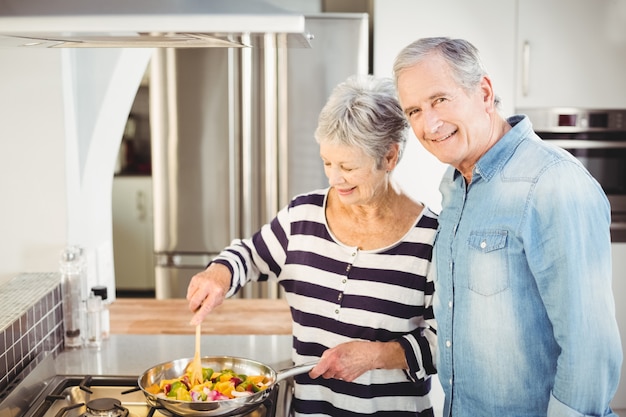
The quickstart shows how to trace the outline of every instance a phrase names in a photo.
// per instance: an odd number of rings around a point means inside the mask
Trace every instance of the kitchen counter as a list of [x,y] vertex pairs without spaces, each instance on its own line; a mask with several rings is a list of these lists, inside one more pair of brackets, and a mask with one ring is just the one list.
[[[5,417],[31,415],[27,414],[42,392],[59,376],[80,377],[90,376],[139,377],[147,370],[159,364],[177,359],[193,358],[195,343],[195,336],[187,335],[111,335],[99,348],[87,347],[62,351],[57,355],[43,353],[30,363],[23,373],[15,381],[20,383],[12,388],[5,397],[0,397],[0,416]],[[256,360],[271,367],[278,372],[291,366],[291,335],[208,335],[202,337],[201,349],[203,356],[232,356]],[[278,409],[285,409],[288,400],[279,400]]]
[[[103,342],[100,348],[85,347],[78,349],[68,349],[60,353],[54,361],[55,370],[57,374],[70,375],[74,374],[138,376],[148,369],[160,363],[182,358],[194,358],[195,336],[187,335],[113,335]],[[201,339],[201,356],[236,356],[256,360],[268,365],[278,371],[291,366],[291,335],[203,335]]]
[[[207,317],[202,324],[202,334],[207,335],[290,335],[292,323],[289,307],[285,299],[227,299],[211,313]],[[147,334],[188,335],[195,334],[195,327],[188,324],[192,316],[185,299],[169,299],[165,300],[134,298],[117,298],[110,306],[110,327],[111,334]]]

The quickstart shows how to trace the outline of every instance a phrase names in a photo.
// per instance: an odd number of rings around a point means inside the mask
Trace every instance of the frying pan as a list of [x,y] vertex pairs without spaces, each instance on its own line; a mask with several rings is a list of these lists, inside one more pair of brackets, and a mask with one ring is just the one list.
[[211,368],[218,372],[224,369],[232,369],[236,374],[257,375],[264,375],[269,382],[265,389],[248,396],[224,400],[193,402],[160,397],[149,392],[145,389],[154,384],[158,384],[161,380],[178,378],[185,373],[187,367],[194,358],[185,358],[159,364],[145,371],[138,379],[138,386],[143,392],[149,405],[155,407],[162,407],[179,416],[205,417],[210,416],[227,416],[243,414],[253,410],[269,396],[271,392],[279,382],[292,376],[307,372],[313,368],[317,362],[313,362],[284,369],[277,372],[270,367],[260,362],[244,358],[224,356],[215,356],[213,357],[202,357],[201,361],[204,368]]

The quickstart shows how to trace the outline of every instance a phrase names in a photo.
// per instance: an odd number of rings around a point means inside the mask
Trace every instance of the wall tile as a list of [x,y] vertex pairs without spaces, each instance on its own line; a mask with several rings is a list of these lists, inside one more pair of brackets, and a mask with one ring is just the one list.
[[0,286],[0,401],[3,397],[3,393],[21,372],[40,354],[46,351],[56,354],[64,348],[63,340],[62,305],[60,286],[60,275],[56,273],[33,273],[20,275]]

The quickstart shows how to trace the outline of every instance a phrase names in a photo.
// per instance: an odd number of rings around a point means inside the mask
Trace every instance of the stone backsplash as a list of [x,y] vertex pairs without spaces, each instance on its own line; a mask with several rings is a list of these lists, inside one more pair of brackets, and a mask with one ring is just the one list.
[[50,352],[55,355],[64,349],[62,303],[59,273],[24,273],[5,283],[0,285],[0,401],[2,395],[16,379],[19,374],[39,355],[44,352]]

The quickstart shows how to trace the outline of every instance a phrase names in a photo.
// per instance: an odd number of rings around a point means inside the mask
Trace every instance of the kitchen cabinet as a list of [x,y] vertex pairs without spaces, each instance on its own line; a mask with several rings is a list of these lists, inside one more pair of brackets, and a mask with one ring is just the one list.
[[155,289],[153,250],[152,177],[147,176],[116,176],[113,181],[112,199],[113,235],[114,258],[116,290],[142,291],[151,291]]
[[[626,108],[626,21],[626,3],[622,0],[480,0],[472,2],[449,0],[434,2],[419,0],[376,0],[374,4],[374,73],[378,75],[391,75],[393,60],[401,48],[417,38],[427,36],[449,36],[466,38],[478,47],[493,80],[496,93],[502,98],[504,115],[512,114],[516,108],[537,107],[556,107]],[[493,18],[486,25],[483,16],[487,9]],[[442,24],[440,16],[446,16],[446,24]]]
[[626,104],[626,12],[626,3],[622,0],[518,0],[517,21],[517,57],[516,108],[537,107],[556,107],[625,108]]

